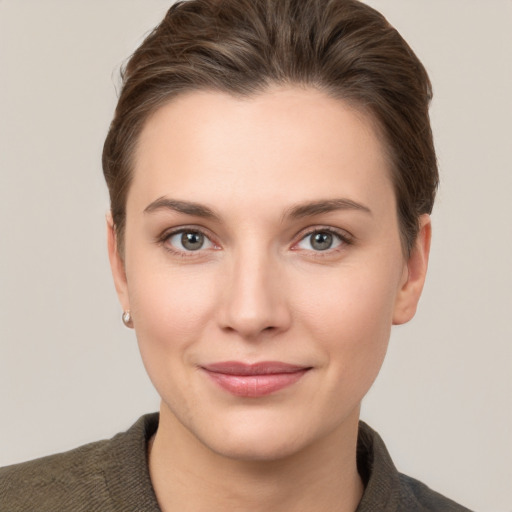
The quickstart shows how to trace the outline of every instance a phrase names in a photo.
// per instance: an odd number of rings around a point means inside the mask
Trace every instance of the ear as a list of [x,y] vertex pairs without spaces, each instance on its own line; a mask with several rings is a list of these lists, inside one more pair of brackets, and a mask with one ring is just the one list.
[[108,251],[110,264],[115,286],[120,303],[124,311],[129,311],[130,307],[128,294],[126,274],[123,259],[118,250],[117,235],[111,212],[108,212],[106,216],[107,231]]
[[419,231],[415,242],[405,268],[401,286],[396,299],[393,317],[393,324],[398,325],[403,324],[412,319],[415,314],[424,284],[427,271],[430,248],[431,236],[431,221],[429,215],[425,214],[419,218]]

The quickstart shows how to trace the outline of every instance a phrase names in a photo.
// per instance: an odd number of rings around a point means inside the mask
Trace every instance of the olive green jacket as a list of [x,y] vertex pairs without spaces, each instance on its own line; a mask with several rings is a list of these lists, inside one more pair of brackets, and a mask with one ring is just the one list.
[[[92,443],[67,452],[0,469],[0,512],[160,512],[149,476],[147,460],[147,442],[158,426],[158,414],[151,414],[142,417],[126,432],[117,435],[111,439]],[[423,484],[397,472],[382,440],[370,427],[361,421],[358,444],[358,469],[365,484],[365,492],[356,512],[469,512],[467,509],[431,490]]]

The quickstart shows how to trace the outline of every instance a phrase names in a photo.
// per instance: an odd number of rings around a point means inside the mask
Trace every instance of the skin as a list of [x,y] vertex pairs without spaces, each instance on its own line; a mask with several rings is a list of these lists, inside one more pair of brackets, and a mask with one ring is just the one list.
[[[146,123],[137,147],[133,181],[128,196],[124,255],[118,254],[114,227],[108,219],[109,252],[115,283],[123,310],[130,310],[145,368],[162,399],[160,425],[150,447],[150,475],[162,510],[327,511],[355,511],[363,491],[355,458],[360,402],[377,376],[385,355],[392,325],[406,322],[414,315],[426,274],[431,230],[429,216],[420,217],[420,231],[410,257],[405,259],[400,240],[395,198],[385,153],[371,119],[340,101],[311,88],[274,88],[253,97],[241,99],[217,92],[193,92],[180,96],[159,109]],[[311,368],[297,383],[264,397],[238,397],[222,389],[200,369],[210,363],[234,360],[246,362],[279,361]],[[181,243],[181,234],[169,236],[169,231],[182,229],[205,232],[205,246],[189,252]],[[162,198],[198,204],[209,209],[213,216],[198,215],[201,211],[178,211],[163,204]],[[332,247],[319,251],[310,233],[332,230]],[[299,208],[316,203],[317,209]]]

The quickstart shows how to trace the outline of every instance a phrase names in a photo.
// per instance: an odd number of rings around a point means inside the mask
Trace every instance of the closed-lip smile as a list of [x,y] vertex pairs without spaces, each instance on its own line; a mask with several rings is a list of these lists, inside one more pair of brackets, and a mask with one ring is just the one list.
[[303,377],[311,368],[277,361],[266,361],[249,364],[236,361],[226,361],[206,365],[201,367],[212,380],[226,391],[236,396],[253,398],[265,396],[278,391],[295,383]]

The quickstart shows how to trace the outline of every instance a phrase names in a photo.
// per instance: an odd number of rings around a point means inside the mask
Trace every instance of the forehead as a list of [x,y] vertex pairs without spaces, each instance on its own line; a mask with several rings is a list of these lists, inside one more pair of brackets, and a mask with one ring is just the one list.
[[238,98],[220,92],[200,91],[183,94],[160,108],[148,119],[140,136],[134,160],[134,176],[128,200],[137,199],[140,207],[164,195],[206,203],[232,204],[238,197],[244,197],[246,206],[256,202],[259,208],[265,201],[271,206],[283,201],[283,194],[292,202],[328,198],[332,195],[377,204],[385,200],[394,201],[386,152],[372,120],[368,115],[317,90],[291,87],[274,89],[246,98]]

